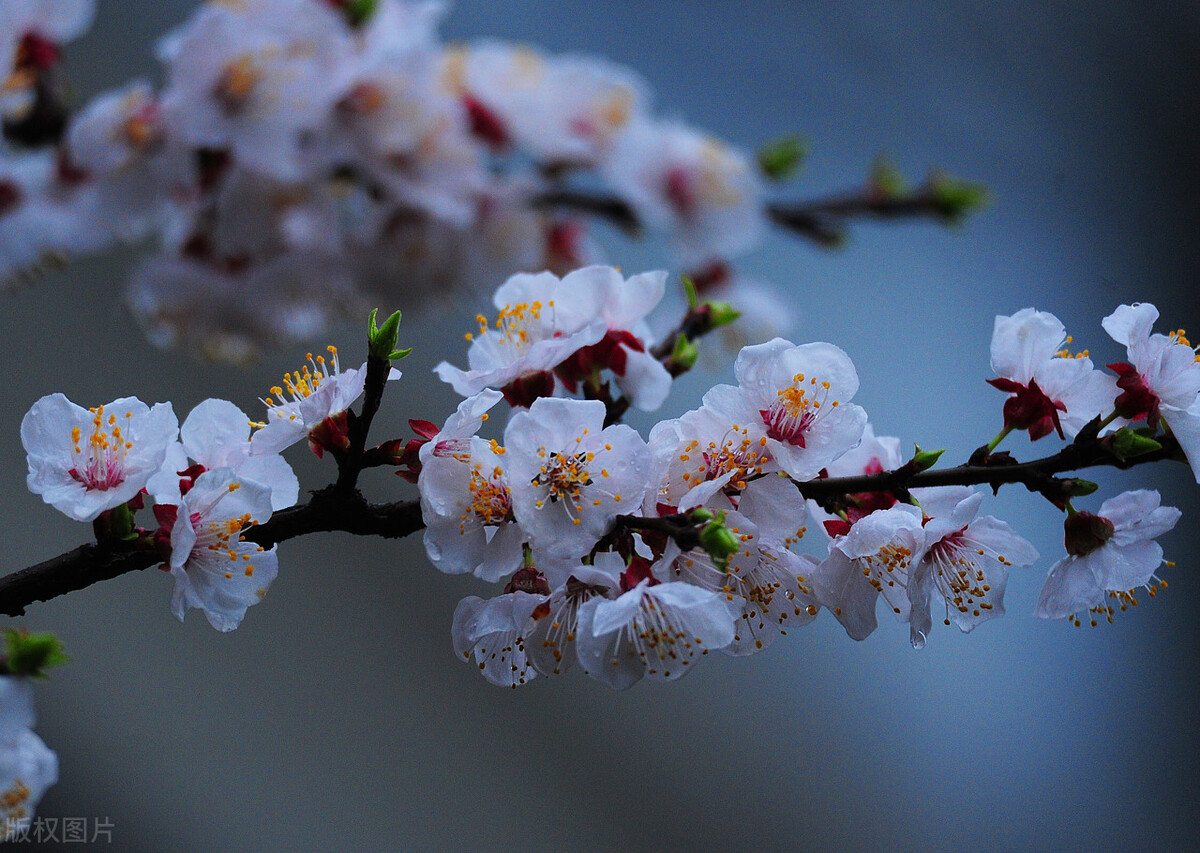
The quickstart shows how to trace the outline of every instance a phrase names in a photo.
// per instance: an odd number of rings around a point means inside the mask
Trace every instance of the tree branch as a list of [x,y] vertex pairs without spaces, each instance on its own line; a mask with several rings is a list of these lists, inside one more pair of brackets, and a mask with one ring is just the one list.
[[[1023,463],[1009,461],[1006,454],[998,454],[949,469],[918,471],[906,465],[894,471],[862,476],[820,479],[794,484],[805,497],[824,502],[860,493],[877,492],[901,493],[919,487],[987,485],[997,492],[1001,485],[1019,483],[1053,501],[1064,498],[1064,482],[1055,475],[1095,467],[1129,468],[1165,460],[1182,461],[1185,456],[1173,435],[1157,436],[1162,448],[1127,459],[1114,453],[1107,440],[1095,437],[1098,420],[1083,431],[1074,442],[1053,455]],[[424,528],[419,501],[371,504],[356,490],[347,491],[335,484],[313,493],[310,502],[276,512],[267,522],[244,530],[245,539],[267,547],[293,538],[317,532],[340,531],[358,535],[400,539]],[[19,617],[32,602],[49,600],[103,581],[159,564],[162,559],[146,531],[134,541],[83,545],[69,552],[0,578],[0,614]],[[685,537],[694,547],[695,525],[682,518],[644,518],[620,516],[618,526]]]
[[[29,604],[52,599],[125,574],[158,565],[162,559],[148,534],[128,543],[114,542],[86,544],[59,556],[0,578],[0,613],[10,616],[21,616]],[[396,538],[407,536],[423,527],[419,503],[412,501],[370,505],[357,491],[347,492],[333,486],[314,493],[310,502],[279,511],[266,522],[247,529],[243,534],[247,540],[267,547],[306,534],[328,531]]]
[[[945,223],[955,222],[978,201],[966,201],[938,189],[938,184],[932,179],[913,191],[888,195],[869,189],[839,194],[820,199],[790,203],[767,203],[767,214],[774,223],[824,247],[836,247],[844,242],[843,228],[849,219],[870,218],[883,220],[929,218]],[[531,204],[539,208],[564,208],[594,215],[607,220],[631,236],[640,236],[644,228],[632,206],[616,196],[558,187],[534,197]]]

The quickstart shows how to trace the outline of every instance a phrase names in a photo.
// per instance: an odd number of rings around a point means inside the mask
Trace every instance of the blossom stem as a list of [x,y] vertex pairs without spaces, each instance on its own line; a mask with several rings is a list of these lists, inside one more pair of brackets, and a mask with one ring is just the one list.
[[987,444],[987,451],[989,454],[994,451],[997,446],[1011,433],[1011,427],[1005,427]]
[[359,475],[364,467],[369,467],[364,457],[366,442],[372,421],[380,406],[391,365],[390,359],[370,355],[367,361],[367,372],[364,383],[364,397],[361,412],[349,425],[349,447],[343,457],[339,458],[339,473],[336,484],[337,488],[345,492],[351,492],[355,489]]

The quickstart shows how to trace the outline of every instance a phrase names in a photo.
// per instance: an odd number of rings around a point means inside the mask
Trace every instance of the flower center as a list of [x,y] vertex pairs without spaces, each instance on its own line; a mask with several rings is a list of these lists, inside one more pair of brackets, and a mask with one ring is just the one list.
[[[307,354],[307,364],[303,365],[300,371],[284,374],[282,386],[273,386],[269,391],[275,396],[261,399],[270,414],[291,420],[297,420],[299,416],[297,408],[300,402],[313,394],[325,383],[340,372],[337,348],[331,345],[326,348],[331,358],[327,360],[324,356]],[[262,427],[265,423],[251,422],[251,426]]]
[[[947,607],[977,617],[981,615],[981,611],[992,610],[994,605],[986,600],[992,589],[983,570],[976,561],[974,557],[988,555],[989,549],[968,541],[965,527],[942,538],[930,548],[925,559],[933,564],[934,582]],[[993,558],[1005,566],[1011,566],[1011,562],[999,554],[992,554]],[[947,615],[945,624],[951,624]]]
[[793,378],[793,384],[777,391],[777,400],[767,409],[759,410],[769,437],[802,448],[806,447],[806,433],[823,417],[824,413],[841,405],[839,400],[829,400],[831,389],[830,383],[813,377],[806,378],[804,374],[798,373]]
[[532,485],[546,488],[548,501],[555,504],[560,500],[568,501],[578,509],[581,504],[583,487],[592,485],[593,481],[587,466],[595,458],[592,452],[581,452],[574,454],[555,452],[546,455],[545,448],[541,448],[538,454],[547,460],[540,468],[540,473],[531,480]]
[[256,66],[254,59],[250,54],[244,54],[225,66],[217,81],[214,93],[215,98],[226,113],[235,114],[242,111],[247,105],[255,87],[261,78],[261,73]]
[[876,553],[862,558],[863,574],[875,590],[883,595],[895,613],[901,613],[901,608],[893,601],[894,591],[898,585],[902,590],[907,588],[909,577],[909,570],[912,560],[912,550],[903,545],[889,543],[885,545]]
[[728,488],[735,490],[745,489],[748,476],[762,473],[770,458],[765,448],[766,439],[762,437],[756,440],[750,437],[747,429],[734,423],[719,443],[711,441],[705,446],[695,439],[688,442],[678,454],[678,460],[688,466],[695,465],[693,469],[682,472],[681,479],[687,489],[699,483],[714,480],[732,472]]
[[252,576],[255,570],[251,554],[263,551],[263,547],[247,544],[241,532],[256,523],[248,513],[220,520],[210,520],[217,507],[225,496],[240,488],[240,484],[232,483],[205,506],[199,508],[190,515],[190,520],[196,533],[196,541],[192,554],[201,554],[207,552],[220,563],[225,563],[224,577],[231,580],[235,568],[247,577]]
[[487,476],[481,472],[481,465],[477,464],[472,470],[468,488],[470,495],[468,513],[463,515],[460,520],[460,530],[464,528],[470,513],[485,525],[494,526],[513,520],[510,491],[504,484],[496,481],[504,474],[499,465]]
[[[125,463],[128,451],[134,448],[114,413],[106,414],[104,406],[88,410],[93,414],[91,433],[84,439],[83,431],[78,426],[71,429],[75,465],[69,472],[73,479],[81,483],[89,490],[105,491],[121,484],[125,478]],[[133,412],[126,412],[121,420],[127,426]]]
[[[510,351],[513,357],[518,356],[527,350],[533,344],[547,337],[546,330],[553,328],[553,322],[548,326],[542,322],[542,313],[548,309],[553,314],[555,302],[551,300],[546,303],[539,301],[525,302],[507,305],[499,311],[494,324],[494,333],[489,328],[487,318],[481,314],[477,315],[478,334],[482,336],[492,332],[492,339],[502,349]],[[472,333],[467,333],[464,337],[470,341],[476,336]]]

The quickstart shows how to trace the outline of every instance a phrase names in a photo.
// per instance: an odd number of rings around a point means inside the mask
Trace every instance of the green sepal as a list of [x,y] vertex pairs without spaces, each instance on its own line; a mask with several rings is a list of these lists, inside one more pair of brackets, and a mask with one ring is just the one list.
[[1064,478],[1059,481],[1063,494],[1068,498],[1084,497],[1095,493],[1099,487],[1097,483],[1081,478]]
[[126,504],[122,504],[112,510],[109,520],[109,533],[113,538],[123,541],[131,541],[137,538],[138,534],[134,522],[134,511]]
[[760,169],[768,179],[778,182],[792,176],[801,165],[808,154],[808,143],[798,135],[788,135],[767,143],[758,151],[757,160]]
[[46,632],[34,633],[5,627],[5,654],[4,667],[10,674],[41,679],[47,678],[45,670],[68,662],[62,643],[54,634]]
[[1112,452],[1121,459],[1125,460],[1162,449],[1161,443],[1152,438],[1137,432],[1127,427],[1123,427],[1114,434],[1111,445]]

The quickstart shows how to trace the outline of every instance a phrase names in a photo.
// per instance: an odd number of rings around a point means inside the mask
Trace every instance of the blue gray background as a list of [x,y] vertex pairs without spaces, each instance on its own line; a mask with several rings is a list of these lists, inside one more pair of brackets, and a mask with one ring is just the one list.
[[[989,505],[1028,534],[1045,556],[1038,569],[1015,573],[1006,616],[967,636],[937,625],[925,652],[910,650],[904,628],[887,622],[865,643],[853,643],[827,615],[751,659],[711,658],[684,682],[613,693],[583,678],[536,682],[518,693],[492,688],[451,654],[448,629],[455,601],[483,586],[434,572],[416,540],[395,544],[328,535],[285,544],[279,581],[234,634],[218,635],[194,612],[182,626],[169,613],[170,578],[150,569],[32,609],[21,624],[60,632],[74,660],[39,691],[40,735],[59,753],[63,780],[42,800],[42,815],[109,818],[117,850],[401,849],[1195,849],[1200,842],[1194,796],[1200,747],[1196,724],[1197,487],[1183,469],[1099,477],[1105,494],[1151,483],[1186,515],[1164,544],[1176,562],[1167,594],[1095,631],[1037,622],[1030,615],[1044,571],[1061,550],[1059,521],[1030,495],[1006,492]],[[1032,305],[1059,314],[1081,345],[1108,361],[1120,355],[1097,324],[1119,301],[1156,300],[1171,328],[1200,324],[1196,297],[1199,14],[1192,3],[780,2],[463,2],[454,8],[445,31],[452,39],[492,35],[603,54],[639,68],[656,90],[659,106],[746,147],[799,129],[814,150],[794,193],[812,197],[856,182],[880,150],[915,177],[934,164],[988,184],[993,205],[954,233],[923,224],[858,227],[848,248],[828,254],[778,234],[741,266],[790,290],[801,317],[797,339],[835,341],[852,355],[863,379],[859,398],[881,430],[961,458],[997,431],[1001,396],[985,386],[992,316]],[[27,493],[17,425],[33,399],[57,389],[83,403],[129,394],[174,401],[180,414],[212,394],[246,407],[304,352],[277,352],[252,369],[227,369],[147,346],[119,296],[133,251],[79,262],[31,287],[0,295],[6,351],[3,463],[5,572],[77,545],[89,534]],[[155,69],[149,47],[192,3],[102,1],[95,31],[68,51],[81,98]],[[417,348],[378,422],[400,434],[404,417],[442,418],[456,400],[428,371],[443,355],[457,353],[476,304],[463,304],[430,322],[411,310],[401,338]],[[670,265],[663,246],[605,236],[611,259],[629,271]],[[678,383],[663,416],[695,406],[705,387],[732,375],[728,357]],[[297,452],[302,485],[323,485],[331,471]],[[400,481],[378,473],[366,485],[379,498],[407,493]],[[344,352],[358,352],[356,328],[336,333]]]

